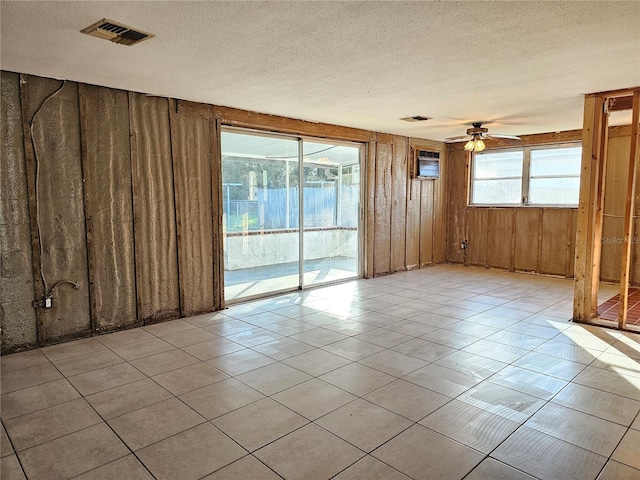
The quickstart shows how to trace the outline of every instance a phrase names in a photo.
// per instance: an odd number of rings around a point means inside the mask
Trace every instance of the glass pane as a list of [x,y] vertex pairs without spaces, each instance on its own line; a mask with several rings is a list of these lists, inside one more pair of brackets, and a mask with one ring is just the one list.
[[580,179],[577,177],[567,177],[565,178],[535,178],[530,180],[529,203],[534,204],[557,205],[577,205],[579,198],[579,189]]
[[474,155],[474,179],[488,179],[510,177],[521,177],[523,165],[523,150],[518,151],[493,152],[478,154]]
[[531,151],[530,175],[533,177],[542,176],[561,176],[580,175],[582,148],[579,146],[573,147],[546,149],[535,149]]
[[299,284],[299,244],[298,215],[299,210],[298,179],[298,141],[230,132],[221,132],[222,158],[222,184],[225,284],[225,297],[227,301],[274,291],[296,288]]
[[521,204],[521,179],[504,179],[502,180],[478,180],[474,181],[472,193],[472,203],[485,205],[494,204]]
[[360,164],[360,148],[355,146],[345,146],[303,141],[304,186],[303,196],[304,208],[304,285],[323,283],[357,276],[359,271],[358,262],[359,242]]

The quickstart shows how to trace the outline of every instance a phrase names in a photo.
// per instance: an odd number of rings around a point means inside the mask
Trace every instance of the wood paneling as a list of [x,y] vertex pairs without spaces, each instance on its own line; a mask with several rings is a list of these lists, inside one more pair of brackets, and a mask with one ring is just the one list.
[[19,74],[2,72],[0,94],[1,94],[0,121],[2,148],[0,159],[0,239],[0,318],[1,340],[3,350],[16,346],[35,343],[37,338],[35,312],[31,303],[34,297],[34,285],[32,265],[30,223],[26,168],[25,162],[21,112]]
[[87,230],[92,322],[96,331],[105,331],[135,325],[137,320],[136,307],[136,290],[130,148],[128,95],[125,91],[80,84],[80,101],[82,122],[83,168],[85,191],[85,210]]
[[447,185],[446,204],[447,222],[446,229],[447,233],[446,254],[447,261],[454,263],[463,263],[465,258],[465,251],[460,247],[465,238],[465,216],[467,211],[466,198],[467,168],[466,169],[467,156],[465,151],[455,145],[450,145],[447,149],[447,175],[446,179]]
[[[54,295],[52,309],[38,308],[36,312],[39,340],[53,340],[91,332],[85,222],[84,217],[83,188],[79,119],[78,84],[31,76],[23,76],[21,85],[25,148],[27,162],[34,266],[34,276],[36,283],[36,298],[40,299],[47,292]],[[76,283],[76,288],[65,282]]]
[[148,322],[161,319],[178,317],[180,313],[175,207],[168,102],[167,98],[153,97],[130,92],[131,156],[133,175],[135,248],[138,303],[138,316],[141,321]]
[[171,143],[173,151],[173,167],[175,183],[180,282],[181,315],[186,316],[214,310],[214,274],[213,223],[211,153],[211,143],[209,118],[174,113],[171,108]]
[[542,234],[541,229],[542,210],[535,208],[520,208],[516,213],[515,240],[514,247],[515,251],[514,258],[514,267],[516,271],[539,272],[539,254],[540,238]]
[[629,160],[630,146],[629,137],[610,138],[607,160],[608,165],[605,183],[605,197],[602,242],[601,277],[605,281],[619,282],[622,251],[621,249],[624,223],[627,171],[626,167]]
[[569,256],[568,249],[571,242],[569,238],[573,229],[572,211],[568,209],[544,209],[542,212],[542,240],[540,260],[540,273],[565,276],[566,272],[566,265],[569,260]]
[[391,273],[391,201],[392,190],[391,173],[391,167],[393,155],[393,144],[379,141],[376,149],[375,184],[371,187],[375,189],[374,250],[374,276]]
[[284,117],[226,107],[214,106],[214,115],[222,124],[227,125],[247,128],[266,129],[283,133],[298,135],[305,135],[323,138],[352,141],[370,141],[375,134],[368,131],[346,127],[312,122]]
[[420,265],[423,266],[434,263],[434,210],[435,206],[434,195],[434,187],[435,181],[427,180],[418,181],[420,189]]
[[468,243],[467,258],[467,263],[473,265],[489,266],[489,242],[490,234],[488,226],[490,209],[475,209],[468,209],[466,223],[466,233],[465,237]]
[[514,233],[515,213],[515,209],[490,209],[487,228],[489,238],[488,245],[488,265],[494,266],[505,269],[510,269],[512,256],[510,248],[502,248],[506,245],[511,245]]
[[409,172],[408,167],[408,145],[407,138],[403,137],[394,136],[393,142],[393,155],[391,165],[391,180],[392,184],[391,195],[391,272],[406,270],[406,248],[407,204]]
[[[365,276],[382,275],[444,261],[446,242],[446,149],[443,143],[298,120],[75,83],[28,76],[2,72],[2,144],[0,212],[2,274],[0,295],[3,350],[36,342],[40,344],[223,308],[223,290],[220,129],[223,124],[289,134],[359,142],[366,147],[364,159]],[[411,180],[412,145],[441,152],[441,175],[439,180]],[[33,309],[31,304],[60,280],[77,283],[78,290],[63,282],[56,290],[52,309]],[[36,159],[31,136],[31,118],[39,110],[32,131],[38,155],[38,190],[36,195]],[[41,272],[47,280],[47,289],[42,283]],[[61,86],[60,92],[45,100]]]
[[365,204],[364,208],[365,214],[365,231],[364,274],[367,279],[375,276],[375,235],[376,215],[375,211],[376,201],[376,170],[377,148],[377,141],[370,141],[366,149],[365,164],[365,173],[366,177],[365,188]]
[[405,244],[406,258],[405,260],[407,269],[419,268],[421,263],[421,244],[423,239],[427,244],[425,236],[431,238],[430,227],[428,231],[422,223],[421,213],[422,195],[421,188],[422,184],[431,182],[416,180],[409,180],[409,191],[407,199],[406,220],[406,239]]

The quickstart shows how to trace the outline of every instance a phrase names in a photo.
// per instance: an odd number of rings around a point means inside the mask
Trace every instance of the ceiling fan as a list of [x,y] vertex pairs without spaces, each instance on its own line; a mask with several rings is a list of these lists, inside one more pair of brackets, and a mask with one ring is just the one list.
[[486,148],[484,140],[493,138],[515,140],[520,140],[520,137],[511,135],[493,134],[488,134],[488,129],[482,126],[482,122],[474,122],[472,128],[467,129],[467,135],[451,137],[445,139],[445,143],[453,143],[466,141],[464,149],[471,152],[481,152]]

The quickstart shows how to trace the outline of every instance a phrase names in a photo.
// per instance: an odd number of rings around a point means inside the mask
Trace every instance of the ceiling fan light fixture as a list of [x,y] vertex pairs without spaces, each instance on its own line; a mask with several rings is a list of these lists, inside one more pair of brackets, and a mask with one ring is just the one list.
[[466,143],[464,147],[464,150],[471,152],[480,152],[484,150],[485,150],[486,146],[482,139],[474,136],[474,138],[473,138]]

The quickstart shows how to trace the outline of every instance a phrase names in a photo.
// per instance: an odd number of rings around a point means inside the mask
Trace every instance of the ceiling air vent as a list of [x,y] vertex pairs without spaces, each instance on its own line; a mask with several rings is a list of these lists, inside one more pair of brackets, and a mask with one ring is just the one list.
[[124,45],[131,46],[155,36],[152,34],[133,29],[130,27],[107,19],[103,19],[98,22],[82,30],[81,32],[98,38],[106,39],[115,43]]
[[418,116],[406,117],[399,119],[405,121],[410,122],[418,122],[427,121],[432,119],[432,117],[417,115]]

